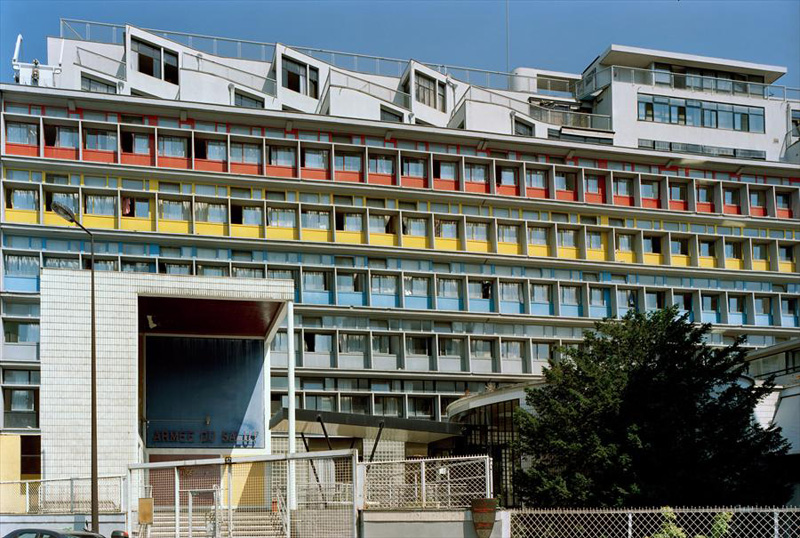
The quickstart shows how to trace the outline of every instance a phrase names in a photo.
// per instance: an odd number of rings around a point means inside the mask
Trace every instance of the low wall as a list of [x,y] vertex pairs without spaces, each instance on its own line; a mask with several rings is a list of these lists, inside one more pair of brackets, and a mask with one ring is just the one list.
[[[474,529],[471,510],[446,510],[385,511],[369,509],[361,512],[360,525],[360,537],[365,538],[395,538],[399,537],[420,538],[478,538]],[[510,522],[509,513],[498,511],[492,533],[490,538],[510,538]]]
[[[29,515],[10,515],[0,514],[0,537],[4,536],[14,530],[24,528],[32,528],[56,530],[85,530],[90,524],[90,514],[67,514],[63,515],[55,514]],[[100,534],[110,537],[112,530],[125,530],[125,513],[116,514],[100,514]]]

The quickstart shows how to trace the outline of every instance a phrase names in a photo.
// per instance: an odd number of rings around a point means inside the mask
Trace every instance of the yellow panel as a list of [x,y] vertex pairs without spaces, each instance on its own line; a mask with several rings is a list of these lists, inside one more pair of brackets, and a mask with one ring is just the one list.
[[726,258],[725,265],[727,269],[736,269],[738,270],[743,269],[743,260],[739,259],[731,258]]
[[[232,486],[231,491],[233,508],[251,508],[254,506],[263,506],[265,499],[265,493],[268,489],[265,479],[269,474],[265,469],[265,462],[254,462],[252,463],[242,462],[235,464],[232,476]],[[227,490],[227,484],[228,474],[226,473],[224,479],[225,487]]]
[[151,231],[155,230],[155,222],[154,217],[148,218],[126,217],[121,217],[121,229],[125,230],[142,231]]
[[297,229],[292,227],[279,227],[271,226],[266,228],[266,235],[267,239],[284,240],[294,240],[298,239]]
[[258,225],[231,224],[231,236],[250,238],[259,238],[263,237],[263,227]]
[[716,261],[714,257],[702,256],[699,259],[699,267],[708,268],[716,268]]
[[108,228],[112,229],[116,227],[116,216],[111,216],[99,215],[83,214],[82,224],[88,228]]
[[752,268],[753,270],[762,271],[766,271],[770,270],[769,264],[769,260],[753,260],[752,263]]
[[[39,224],[39,210],[8,209],[7,209],[5,210],[6,221],[30,224]],[[64,222],[62,218],[62,222]]]
[[643,259],[645,264],[655,265],[659,265],[663,263],[663,257],[661,254],[651,253],[644,253]]
[[397,246],[397,237],[395,234],[375,233],[370,233],[369,238],[370,244],[374,245],[389,246]]
[[608,216],[601,216],[599,217],[600,221],[600,224],[604,226],[607,226],[608,224]]
[[486,253],[490,252],[490,243],[487,241],[467,240],[466,246],[468,251],[473,252],[481,252]]
[[548,245],[532,244],[528,244],[528,250],[529,256],[544,257],[549,257],[550,255],[549,249]]
[[629,263],[635,263],[635,256],[634,252],[630,251],[616,251],[615,254],[616,261],[620,262]]
[[222,236],[227,235],[227,224],[221,223],[195,222],[195,233],[199,235],[213,235]]
[[780,272],[785,273],[791,273],[795,272],[795,263],[793,262],[786,262],[783,261],[779,262],[779,268]]
[[332,232],[329,230],[311,229],[307,229],[303,228],[302,231],[302,236],[303,240],[307,241],[324,242],[332,242]]
[[507,242],[498,242],[498,253],[507,254],[517,255],[522,254],[522,250],[519,244],[515,243]]
[[[0,471],[0,481],[17,481],[22,479],[21,470],[21,437],[17,435],[0,435]],[[0,484],[0,513],[7,514],[26,514],[25,488],[18,485],[6,485]]]
[[159,232],[172,233],[177,233],[186,234],[190,233],[190,225],[189,221],[177,220],[160,220],[158,226]]
[[558,247],[558,256],[561,258],[574,259],[578,259],[579,249],[576,247]]
[[438,250],[459,250],[459,240],[452,238],[435,238],[435,248]]
[[587,249],[587,259],[597,261],[606,261],[606,251],[603,249]]
[[403,235],[403,246],[409,248],[414,248],[425,249],[429,248],[428,240],[427,237],[415,236]]
[[672,266],[678,266],[685,267],[689,266],[690,261],[690,257],[686,255],[674,254],[672,256]]
[[[44,214],[44,224],[52,226],[77,226],[69,223],[67,221],[59,216],[53,212],[46,211]],[[8,209],[6,213],[8,215]]]
[[362,232],[354,231],[337,231],[336,234],[337,242],[349,243],[354,244],[360,244],[364,243],[364,235]]

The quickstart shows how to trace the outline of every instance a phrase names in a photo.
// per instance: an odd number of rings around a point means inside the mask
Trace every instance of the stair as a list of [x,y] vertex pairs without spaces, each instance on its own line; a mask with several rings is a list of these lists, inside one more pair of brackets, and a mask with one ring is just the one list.
[[[234,509],[233,514],[233,532],[229,535],[228,514],[227,509],[219,509],[219,537],[224,538],[284,538],[285,534],[280,513],[258,508],[256,509]],[[149,538],[175,538],[175,512],[171,509],[156,509],[153,516],[153,524],[150,528]],[[192,538],[213,538],[213,533],[208,532],[206,526],[206,517],[213,512],[213,507],[194,507]],[[182,507],[180,518],[180,537],[188,538],[189,519],[186,507]],[[135,533],[135,538],[141,538]]]

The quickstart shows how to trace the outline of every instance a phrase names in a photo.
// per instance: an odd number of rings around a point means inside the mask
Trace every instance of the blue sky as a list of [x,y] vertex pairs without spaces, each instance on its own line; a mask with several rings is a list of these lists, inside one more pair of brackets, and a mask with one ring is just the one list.
[[[0,0],[0,81],[11,80],[10,60],[17,33],[24,33],[24,58],[45,60],[45,35],[58,35],[60,17],[133,24],[142,27],[199,33],[314,47],[504,71],[506,66],[505,1],[340,1],[134,0]],[[510,1],[510,67],[525,66],[580,73],[609,43],[614,43],[786,66],[790,72],[778,83],[800,88],[800,0],[667,0]]]

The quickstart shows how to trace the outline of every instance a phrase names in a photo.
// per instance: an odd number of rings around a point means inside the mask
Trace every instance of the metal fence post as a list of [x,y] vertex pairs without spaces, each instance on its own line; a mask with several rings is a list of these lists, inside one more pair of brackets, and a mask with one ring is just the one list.
[[26,482],[25,485],[25,501],[26,511],[25,509],[26,514],[30,513],[30,497],[29,492],[30,486],[30,482]]
[[228,490],[227,493],[228,515],[228,536],[231,538],[233,537],[233,517],[232,494],[232,488],[233,486],[232,481],[233,477],[232,468],[232,463],[228,463],[226,467],[227,467],[227,486]]
[[424,460],[420,462],[421,486],[421,505],[424,509],[426,505],[426,471],[425,462]]
[[780,532],[779,518],[779,514],[777,510],[776,509],[773,513],[774,529],[774,538],[779,538]]
[[491,458],[487,455],[485,458],[485,465],[486,485],[485,498],[492,498],[493,487],[492,464]]
[[74,513],[75,511],[74,500],[74,479],[70,478],[69,482],[70,488],[69,487],[70,495],[70,513]]
[[358,538],[358,508],[356,499],[358,490],[358,470],[357,453],[355,452],[351,455],[352,481],[352,516],[353,520],[352,531],[352,538]]
[[633,530],[633,514],[630,512],[628,512],[627,517],[627,534],[628,538],[632,538]]
[[174,469],[174,502],[175,538],[180,538],[180,501],[179,478],[179,473],[177,465]]
[[133,473],[131,469],[128,469],[126,478],[127,482],[127,489],[126,498],[127,496],[126,509],[127,514],[126,521],[126,529],[128,536],[132,536],[132,515],[133,493],[133,488],[132,479]]

